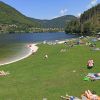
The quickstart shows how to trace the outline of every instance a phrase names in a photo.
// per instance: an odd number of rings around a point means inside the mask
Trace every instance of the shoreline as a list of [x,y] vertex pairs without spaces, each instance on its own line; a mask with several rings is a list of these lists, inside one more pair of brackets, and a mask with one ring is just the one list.
[[[21,60],[28,57],[34,53],[37,52],[38,48],[37,44],[41,44],[39,43],[33,43],[35,44],[30,43],[32,44],[26,44],[26,47],[28,51],[26,51],[29,53],[24,52],[24,55],[21,55],[21,57],[17,57],[13,59],[10,60],[12,61],[7,60],[9,61],[0,62],[0,66],[13,63]],[[59,44],[64,44],[62,43],[66,42],[79,39],[80,38],[70,38],[72,39],[67,39],[55,41],[54,44],[55,42]],[[40,43],[46,44],[46,43],[49,44],[49,42],[44,41]],[[28,49],[29,49],[30,50],[28,50]]]
[[34,53],[37,52],[38,48],[38,46],[35,46],[38,44],[28,44],[27,43],[26,48],[29,49],[28,53],[23,55],[21,56],[23,57],[17,58],[12,59],[14,60],[9,61],[9,60],[2,62],[0,62],[0,66],[9,64],[19,61],[28,57]]

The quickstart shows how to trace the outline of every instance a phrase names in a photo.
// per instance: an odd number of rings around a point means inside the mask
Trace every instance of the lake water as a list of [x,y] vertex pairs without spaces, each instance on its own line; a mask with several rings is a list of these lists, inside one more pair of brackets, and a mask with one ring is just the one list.
[[17,34],[4,34],[0,35],[0,64],[4,62],[11,61],[14,59],[16,59],[26,55],[27,53],[28,55],[29,50],[30,49],[26,48],[26,44],[30,43],[34,43],[46,41],[52,41],[59,40],[63,40],[77,37],[75,35],[71,35],[60,32],[58,33],[33,33]]
[[67,34],[66,34],[63,32],[58,32],[54,33],[32,33],[18,34],[8,34],[0,35],[0,43],[4,42],[2,43],[12,42],[10,43],[17,42],[22,42],[26,43],[27,41],[27,43],[32,42],[41,42],[45,40],[48,41],[60,40],[72,38],[77,37],[75,35]]

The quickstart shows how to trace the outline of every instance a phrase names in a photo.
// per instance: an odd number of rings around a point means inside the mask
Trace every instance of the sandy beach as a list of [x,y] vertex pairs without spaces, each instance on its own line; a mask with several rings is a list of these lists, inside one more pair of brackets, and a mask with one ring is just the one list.
[[13,57],[5,61],[0,61],[0,66],[3,65],[4,65],[16,62],[23,59],[28,57],[32,54],[36,52],[38,49],[37,44],[27,44],[26,47],[27,51],[24,51],[23,49],[23,54],[19,56]]

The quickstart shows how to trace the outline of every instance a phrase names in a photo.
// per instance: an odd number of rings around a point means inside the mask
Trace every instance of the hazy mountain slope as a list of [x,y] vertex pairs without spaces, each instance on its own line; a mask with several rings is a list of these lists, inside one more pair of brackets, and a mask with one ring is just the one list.
[[78,19],[74,16],[72,15],[66,15],[64,16],[59,17],[49,20],[45,20],[35,19],[31,18],[31,20],[39,22],[42,26],[42,27],[47,28],[65,28],[66,24],[71,21],[74,20]]

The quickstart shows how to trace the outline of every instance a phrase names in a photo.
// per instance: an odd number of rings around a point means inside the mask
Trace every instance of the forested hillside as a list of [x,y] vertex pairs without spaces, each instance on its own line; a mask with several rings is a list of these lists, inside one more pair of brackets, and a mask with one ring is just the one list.
[[66,31],[65,29],[66,33],[75,33],[85,35],[93,35],[99,32],[100,32],[100,4],[96,5],[96,6],[89,9],[82,14],[81,15],[79,19],[75,21],[71,21],[66,27]]
[[33,19],[31,20],[39,22],[43,28],[65,28],[65,25],[69,22],[73,20],[74,20],[78,19],[74,16],[72,15],[67,15],[59,17],[49,20],[45,20]]
[[22,14],[12,7],[0,1],[0,32],[3,32],[1,33],[6,32],[10,32],[21,31],[19,32],[24,31],[28,31],[31,29],[29,28],[36,27],[40,27],[40,26],[37,22],[33,21],[32,21],[28,18]]

